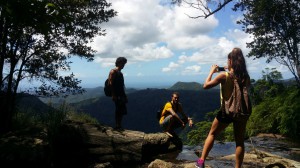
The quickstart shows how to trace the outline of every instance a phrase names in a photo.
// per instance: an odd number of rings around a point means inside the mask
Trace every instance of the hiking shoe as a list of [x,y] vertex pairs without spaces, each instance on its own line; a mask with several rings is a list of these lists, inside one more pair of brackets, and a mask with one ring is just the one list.
[[174,136],[172,134],[168,132],[163,132],[166,134],[170,137],[172,138]]
[[195,164],[195,167],[198,168],[205,168],[205,165],[203,161],[201,164],[200,160],[197,160]]
[[124,128],[123,128],[119,126],[119,127],[112,128],[116,131],[124,131]]

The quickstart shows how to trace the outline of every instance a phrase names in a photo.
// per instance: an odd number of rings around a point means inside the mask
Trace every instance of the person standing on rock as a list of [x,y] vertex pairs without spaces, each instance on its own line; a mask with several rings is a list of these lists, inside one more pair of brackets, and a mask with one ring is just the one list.
[[175,134],[174,130],[181,127],[183,128],[186,126],[187,122],[191,128],[193,124],[192,118],[187,117],[187,116],[183,111],[183,109],[181,104],[179,101],[179,94],[178,92],[174,92],[172,95],[172,97],[171,101],[166,103],[162,112],[161,117],[159,123],[160,125],[163,129],[165,133],[171,137],[173,137]]
[[[241,85],[249,89],[250,85],[250,77],[247,71],[246,66],[245,59],[242,52],[240,48],[234,48],[228,56],[227,61],[227,65],[228,72],[220,72],[213,80],[212,78],[213,74],[217,72],[218,65],[212,65],[211,69],[205,82],[203,86],[204,89],[209,89],[221,84],[221,90],[220,88],[221,96],[221,103],[223,99],[228,100],[231,95],[233,91],[233,77],[238,80]],[[239,121],[233,120],[229,115],[225,113],[220,110],[214,120],[204,144],[201,157],[197,160],[195,166],[198,168],[204,168],[205,166],[204,162],[209,153],[213,146],[215,138],[218,134],[222,131],[231,123],[233,123],[235,141],[236,143],[236,148],[235,155],[236,159],[235,168],[241,168],[243,162],[245,150],[244,141],[244,136],[246,128],[247,119]]]
[[109,77],[109,84],[111,88],[112,92],[112,100],[114,101],[115,105],[115,129],[122,129],[122,121],[123,115],[126,115],[127,113],[127,109],[126,105],[128,101],[127,96],[125,92],[125,88],[124,79],[123,73],[121,71],[124,67],[127,62],[127,59],[124,57],[118,57],[116,60],[115,65],[116,67],[110,70]]

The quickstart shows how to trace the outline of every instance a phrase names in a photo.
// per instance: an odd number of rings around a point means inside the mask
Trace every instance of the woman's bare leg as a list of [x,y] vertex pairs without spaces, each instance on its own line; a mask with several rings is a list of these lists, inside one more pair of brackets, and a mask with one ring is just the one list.
[[226,128],[229,124],[222,123],[220,122],[215,118],[212,124],[211,128],[207,137],[205,141],[204,148],[203,146],[202,154],[200,159],[205,160],[213,146],[215,138],[220,132]]
[[236,159],[236,163],[235,168],[241,168],[243,162],[245,150],[244,141],[244,136],[246,128],[246,121],[242,121],[244,122],[236,122],[233,124],[234,128],[234,133],[236,145],[236,153],[235,151]]

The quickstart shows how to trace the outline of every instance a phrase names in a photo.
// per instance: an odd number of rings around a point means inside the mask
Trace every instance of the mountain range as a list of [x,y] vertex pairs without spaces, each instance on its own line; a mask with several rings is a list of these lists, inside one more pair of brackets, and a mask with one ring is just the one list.
[[[198,122],[203,120],[206,113],[218,109],[220,105],[219,89],[204,90],[200,83],[192,82],[178,82],[169,88],[163,89],[152,88],[140,89],[129,88],[126,91],[128,98],[127,111],[128,111],[127,115],[124,115],[122,126],[126,129],[141,131],[149,133],[162,131],[156,118],[156,113],[162,105],[171,100],[172,93],[176,91],[180,94],[180,101],[183,107],[184,112],[189,116],[193,118],[194,122]],[[73,95],[66,98],[39,98],[27,95],[22,97],[19,102],[19,107],[28,111],[36,111],[41,112],[49,109],[46,105],[50,103],[54,107],[58,107],[62,102],[66,102],[68,104],[79,113],[85,113],[89,114],[103,124],[114,127],[115,123],[115,109],[114,104],[110,97],[106,97],[103,91],[103,87],[98,87],[87,89],[85,93],[80,95]]]
[[[142,131],[148,133],[162,131],[156,119],[156,113],[162,105],[171,100],[172,93],[175,91],[179,92],[180,96],[180,102],[182,103],[184,112],[190,117],[194,118],[194,122],[203,121],[206,113],[213,111],[219,108],[220,102],[219,93],[219,89],[203,90],[201,84],[194,82],[177,82],[171,87],[166,89],[162,89],[150,88],[128,92],[127,91],[128,100],[127,109],[128,113],[124,116],[123,121],[123,127],[127,129]],[[98,119],[99,122],[107,125],[114,126],[115,121],[114,118],[115,114],[114,110],[115,110],[114,104],[110,97],[101,96],[96,98],[90,99],[75,103],[71,103],[71,106],[79,112],[87,113],[94,117]]]

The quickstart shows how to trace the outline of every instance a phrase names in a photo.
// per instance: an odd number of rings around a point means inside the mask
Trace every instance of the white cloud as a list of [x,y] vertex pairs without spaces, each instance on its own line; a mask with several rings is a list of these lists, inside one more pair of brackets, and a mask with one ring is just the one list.
[[[161,70],[161,75],[175,76],[182,75],[188,76],[201,74],[201,71],[206,71],[205,67],[212,64],[226,65],[228,53],[235,47],[241,48],[245,56],[250,52],[245,43],[252,41],[252,37],[241,30],[237,29],[237,25],[232,23],[241,17],[234,15],[223,16],[219,18],[226,18],[230,17],[228,22],[224,24],[224,20],[218,21],[214,15],[206,19],[201,18],[195,19],[191,19],[186,15],[195,16],[199,15],[199,10],[184,7],[161,5],[161,0],[111,0],[112,8],[118,12],[118,16],[112,18],[109,22],[101,24],[102,28],[106,29],[106,36],[96,37],[90,46],[97,51],[94,62],[101,65],[101,68],[106,68],[114,66],[115,60],[118,56],[123,56],[127,57],[129,66],[125,69],[129,76],[137,77],[151,75],[158,75],[151,73],[156,73]],[[264,59],[258,59],[246,58],[248,69],[251,73],[260,73],[266,66]],[[275,62],[267,66],[279,66]],[[280,66],[280,70],[284,70],[284,67]],[[222,10],[218,14],[223,15]],[[226,31],[227,27],[231,28]],[[136,68],[140,71],[137,73]],[[160,69],[159,67],[165,67]]]
[[108,67],[116,65],[115,64],[115,62],[116,58],[109,57],[107,58],[103,57],[105,58],[99,57],[96,56],[94,60],[96,63],[100,63],[102,67]]
[[182,73],[182,75],[192,75],[199,74],[201,70],[201,66],[197,65],[192,65],[194,66],[189,66],[184,69]]
[[197,49],[209,45],[213,44],[214,40],[211,37],[203,35],[200,35],[195,37],[187,36],[183,36],[170,39],[168,46],[173,49],[182,50],[193,49]]
[[[115,9],[119,14],[108,22],[100,26],[106,29],[107,36],[97,37],[91,45],[97,52],[95,61],[102,64],[105,67],[113,64],[112,60],[106,58],[115,58],[119,56],[123,56],[128,57],[129,60],[136,62],[150,61],[160,59],[172,57],[172,50],[196,49],[202,46],[202,47],[212,42],[211,38],[206,34],[214,29],[218,25],[218,21],[213,16],[207,19],[191,19],[185,14],[193,15],[200,11],[189,8],[183,8],[176,6],[173,7],[160,5],[160,0],[133,0],[129,1],[125,0],[114,0],[112,3],[112,9]],[[159,45],[162,42],[166,43],[163,47]]]
[[172,51],[167,48],[164,46],[159,47],[155,44],[153,43],[149,43],[139,47],[137,47],[124,50],[124,55],[128,57],[131,57],[131,61],[135,62],[142,61],[149,61],[159,59],[168,58],[172,56],[173,55]]
[[[230,51],[235,47],[241,48],[245,56],[248,54],[249,50],[246,46],[246,42],[250,42],[251,38],[249,35],[237,29],[232,30],[228,30],[223,37],[215,38],[210,38],[210,42],[206,45],[200,46],[198,48],[195,52],[191,52],[190,55],[184,53],[178,57],[178,64],[185,68],[180,69],[182,70],[181,74],[188,74],[192,71],[195,70],[196,73],[199,73],[200,71],[197,66],[191,66],[190,63],[195,64],[201,64],[199,65],[209,64],[207,65],[216,64],[222,66],[227,65],[227,56]],[[259,65],[263,64],[258,60],[254,60],[250,58],[245,57],[248,66],[248,70],[254,71],[256,72],[261,71]],[[164,72],[167,72],[167,67]]]
[[172,62],[170,62],[168,66],[169,67],[162,68],[162,72],[166,72],[175,71],[179,66],[180,68],[180,65],[176,63]]
[[227,55],[232,49],[234,45],[233,46],[233,42],[227,40],[226,38],[222,37],[218,39],[212,39],[213,42],[211,44],[204,47],[199,48],[196,52],[194,52],[190,55],[181,55],[179,58],[178,62],[182,63],[191,62],[201,64],[222,64],[226,63]]

